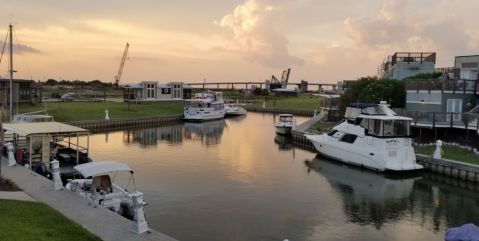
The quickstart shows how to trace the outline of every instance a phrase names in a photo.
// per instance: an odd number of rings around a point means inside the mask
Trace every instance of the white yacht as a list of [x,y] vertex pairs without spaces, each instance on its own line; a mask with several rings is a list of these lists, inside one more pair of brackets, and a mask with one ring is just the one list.
[[226,116],[239,116],[246,115],[247,113],[247,111],[240,105],[225,105]]
[[226,112],[224,107],[224,103],[221,92],[205,92],[201,93],[198,93],[195,95],[195,99],[191,99],[187,100],[187,105],[184,109],[184,121],[200,122],[204,121],[215,120],[224,118]]
[[345,115],[345,119],[333,128],[330,133],[318,135],[316,134],[306,134],[306,136],[312,143],[320,154],[339,161],[375,170],[380,171],[399,171],[423,169],[423,166],[416,163],[415,153],[411,144],[412,140],[410,133],[410,128],[411,118],[399,116],[393,111],[389,107],[383,100],[380,104],[362,103],[352,103],[348,105]]
[[293,126],[293,115],[291,114],[280,114],[278,123],[276,125],[276,133],[281,135],[290,134]]
[[[133,209],[132,196],[137,193],[134,180],[133,179],[133,172],[127,164],[116,162],[103,162],[94,162],[78,165],[74,167],[74,179],[69,179],[65,187],[66,189],[74,192],[92,202],[96,205],[105,207],[129,219],[136,219]],[[119,173],[127,174],[123,181],[126,186],[122,187],[114,183],[109,174],[113,175],[114,179],[123,175]],[[131,183],[136,192],[130,193],[127,190],[127,186]],[[147,204],[142,201],[143,206]]]

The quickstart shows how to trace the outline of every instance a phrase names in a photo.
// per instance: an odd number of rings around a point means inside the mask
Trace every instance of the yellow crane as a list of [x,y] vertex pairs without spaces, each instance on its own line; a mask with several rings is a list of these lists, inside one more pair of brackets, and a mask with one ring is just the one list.
[[117,76],[115,76],[115,82],[114,87],[117,88],[118,88],[122,73],[125,62],[127,58],[129,46],[129,43],[127,43],[124,51],[120,66]]

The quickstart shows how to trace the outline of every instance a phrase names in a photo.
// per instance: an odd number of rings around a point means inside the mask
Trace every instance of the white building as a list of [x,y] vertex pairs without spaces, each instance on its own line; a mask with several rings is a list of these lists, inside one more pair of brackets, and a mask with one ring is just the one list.
[[136,84],[128,84],[124,85],[124,99],[127,100],[148,101],[163,100],[174,100],[191,99],[191,95],[192,87],[182,82],[171,82],[164,84],[159,84],[158,81],[143,81]]
[[410,76],[422,73],[432,73],[435,71],[436,53],[414,52],[398,52],[391,56],[388,56],[378,68],[378,76],[381,77],[390,78],[394,79],[401,80]]
[[470,80],[474,80],[479,79],[478,71],[479,69],[479,55],[472,55],[470,56],[456,56],[455,58],[455,62],[454,66],[455,70],[455,77],[456,75],[459,79]]

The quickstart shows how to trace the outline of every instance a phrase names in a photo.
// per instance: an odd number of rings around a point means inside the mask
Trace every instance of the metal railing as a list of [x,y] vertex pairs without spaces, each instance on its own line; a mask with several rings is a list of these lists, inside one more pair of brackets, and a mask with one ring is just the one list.
[[469,80],[459,79],[445,80],[445,81],[438,79],[407,79],[405,85],[406,91],[411,90],[417,91],[417,92],[426,90],[430,92],[433,91],[441,91],[443,94],[445,90],[446,91],[456,93],[473,93],[475,94],[479,92],[479,87],[476,80]]
[[412,111],[401,109],[393,109],[398,115],[407,117],[412,118],[412,126],[419,126],[435,128],[437,127],[446,128],[457,128],[475,130],[479,130],[479,113],[474,113],[466,112],[462,113],[452,112],[434,112],[416,111]]

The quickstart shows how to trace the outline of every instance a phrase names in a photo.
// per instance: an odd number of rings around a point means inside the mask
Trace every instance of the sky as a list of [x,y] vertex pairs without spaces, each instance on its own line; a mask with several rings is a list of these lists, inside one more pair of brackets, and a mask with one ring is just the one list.
[[[126,1],[122,0],[82,1],[48,0],[17,0],[3,2],[0,11],[0,47],[3,47],[9,24],[13,25],[14,60],[15,78],[40,80],[52,78],[57,79],[113,82],[118,72],[126,43],[130,44],[120,83],[135,83],[146,80],[162,82],[179,81],[187,83],[204,82],[235,82],[264,81],[274,75],[279,79],[283,70],[291,68],[290,82],[298,82],[303,79],[311,83],[334,83],[377,74],[377,68],[387,56],[399,52],[437,52],[436,67],[453,67],[455,56],[479,54],[479,1],[474,0],[237,0],[168,1],[164,0],[148,0]],[[6,49],[0,64],[0,76],[8,75],[9,59]]]

